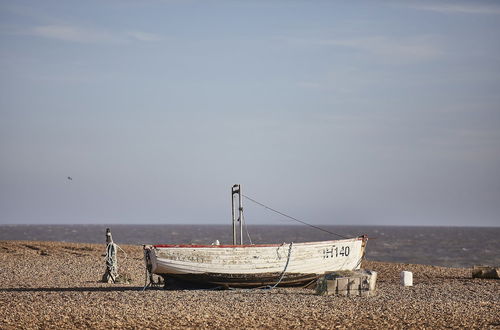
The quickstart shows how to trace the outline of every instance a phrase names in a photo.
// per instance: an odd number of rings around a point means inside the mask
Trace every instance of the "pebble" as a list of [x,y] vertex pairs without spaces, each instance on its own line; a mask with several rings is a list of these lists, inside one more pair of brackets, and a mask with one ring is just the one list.
[[[271,290],[231,290],[219,291],[197,290],[165,290],[158,288],[142,291],[144,283],[144,266],[141,246],[121,246],[127,254],[118,253],[119,271],[130,276],[130,283],[109,284],[99,282],[105,269],[103,257],[104,244],[93,244],[50,242],[0,241],[0,329],[62,328],[66,329],[97,328],[135,329],[139,328],[202,329],[225,328],[285,328],[308,329],[355,328],[361,329],[382,328],[500,328],[500,280],[471,279],[471,269],[366,261],[361,266],[378,272],[376,296],[366,297],[316,296],[313,289],[293,288],[278,288]],[[400,285],[400,273],[403,269],[414,273],[414,286],[405,288]]]

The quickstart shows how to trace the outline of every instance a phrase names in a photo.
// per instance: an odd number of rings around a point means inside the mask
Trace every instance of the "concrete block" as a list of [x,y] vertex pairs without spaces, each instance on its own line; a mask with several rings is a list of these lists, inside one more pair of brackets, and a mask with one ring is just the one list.
[[369,281],[369,291],[373,292],[377,289],[376,288],[377,272],[373,271],[371,271],[370,277],[368,281]]
[[334,279],[330,280],[326,280],[326,284],[327,288],[326,288],[329,293],[335,293],[337,289],[338,281],[337,279]]
[[349,295],[349,291],[347,290],[339,290],[337,293],[338,295],[345,296]]
[[376,272],[367,270],[357,270],[355,271],[346,271],[330,273],[318,279],[316,283],[316,294],[323,295],[329,295],[334,294],[348,296],[370,296],[374,294],[375,288],[375,284],[377,276]]
[[401,279],[401,285],[406,287],[407,286],[413,286],[413,273],[409,271],[402,271],[400,275]]
[[365,290],[361,290],[359,291],[360,295],[360,296],[365,297],[373,296],[375,293],[372,291]]
[[327,282],[326,278],[322,277],[323,278],[319,278],[316,283],[316,294],[319,295],[323,295],[328,294],[327,283]]
[[337,290],[338,292],[343,291],[348,291],[349,278],[345,277],[347,278],[338,278],[337,281]]
[[357,293],[360,289],[360,285],[361,281],[359,277],[352,277],[354,278],[349,278],[348,285],[348,289],[351,293],[352,290],[353,294],[356,290],[356,294],[354,295],[357,295]]
[[369,290],[369,277],[367,276],[362,276],[360,280],[360,290]]

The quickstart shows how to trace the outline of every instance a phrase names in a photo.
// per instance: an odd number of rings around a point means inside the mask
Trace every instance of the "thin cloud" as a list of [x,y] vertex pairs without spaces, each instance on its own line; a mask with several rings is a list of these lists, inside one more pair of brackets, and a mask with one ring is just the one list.
[[124,43],[132,41],[149,42],[155,42],[160,41],[163,39],[160,35],[138,31],[133,31],[121,34],[100,29],[86,28],[69,25],[45,25],[43,26],[38,26],[29,31],[28,34],[44,38],[64,41],[68,42],[87,43]]
[[151,33],[142,32],[138,31],[133,31],[128,33],[128,35],[132,38],[139,41],[150,42],[154,42],[163,40],[163,37],[159,35]]
[[408,61],[413,61],[430,60],[438,58],[443,55],[443,51],[431,37],[418,37],[399,39],[392,38],[384,36],[375,36],[364,38],[338,38],[315,40],[299,40],[295,39],[294,42],[305,43],[309,45],[313,44],[323,46],[340,47],[347,48],[372,55],[381,58],[393,60]]
[[443,3],[439,4],[431,3],[427,4],[423,3],[415,4],[408,5],[407,7],[414,9],[421,10],[430,11],[448,14],[490,14],[496,15],[500,14],[500,6],[496,5],[478,4],[472,1],[469,3],[463,3],[459,4]]
[[67,25],[46,25],[44,26],[37,26],[32,31],[32,35],[50,39],[54,39],[71,42],[86,43],[115,42],[120,41],[120,39],[108,32],[104,31],[78,27]]

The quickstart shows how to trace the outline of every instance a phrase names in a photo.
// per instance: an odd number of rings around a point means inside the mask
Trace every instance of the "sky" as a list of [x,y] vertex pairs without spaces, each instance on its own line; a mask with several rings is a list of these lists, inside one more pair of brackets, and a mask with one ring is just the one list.
[[[231,185],[240,183],[244,194],[280,211],[313,224],[332,225],[389,225],[500,226],[500,3],[487,1],[198,1],[194,0],[96,1],[0,1],[0,224],[83,224],[87,223],[160,224],[231,224]],[[278,217],[244,198],[245,218],[248,224],[289,224]]]

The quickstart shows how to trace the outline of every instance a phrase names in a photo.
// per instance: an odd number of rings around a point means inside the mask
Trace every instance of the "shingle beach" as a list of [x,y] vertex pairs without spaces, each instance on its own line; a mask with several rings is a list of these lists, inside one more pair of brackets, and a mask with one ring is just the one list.
[[[140,328],[327,328],[494,328],[500,328],[500,280],[472,279],[470,269],[365,261],[362,268],[378,271],[376,296],[370,297],[316,296],[314,290],[299,288],[279,288],[271,290],[166,290],[155,288],[142,291],[145,279],[142,246],[124,245],[120,247],[128,254],[119,253],[119,272],[130,276],[133,280],[127,284],[108,284],[99,282],[105,270],[103,255],[105,246],[101,244],[90,244],[54,242],[0,241],[0,329],[95,328],[135,329]],[[414,286],[405,288],[400,285],[399,275],[402,270],[413,271]]]

